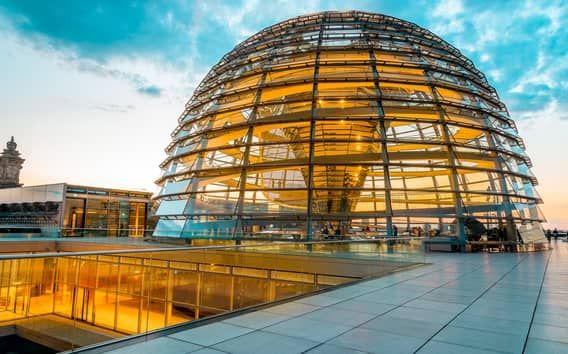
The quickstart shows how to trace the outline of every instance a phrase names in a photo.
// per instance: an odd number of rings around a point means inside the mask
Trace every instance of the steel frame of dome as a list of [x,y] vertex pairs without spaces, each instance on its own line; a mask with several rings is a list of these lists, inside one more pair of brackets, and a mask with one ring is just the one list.
[[516,228],[545,220],[537,206],[541,201],[534,188],[537,180],[530,171],[531,163],[524,151],[524,145],[506,108],[481,72],[455,48],[429,31],[409,22],[379,14],[351,11],[347,12],[325,12],[297,17],[266,28],[238,45],[214,66],[199,85],[187,104],[166,150],[168,157],[161,165],[164,174],[156,183],[161,186],[155,236],[241,238],[277,234],[316,238],[327,225],[352,232],[361,228],[374,235],[404,234],[403,230],[459,236],[463,244],[467,233],[466,218],[474,218],[489,227],[505,225],[510,239],[516,239]]

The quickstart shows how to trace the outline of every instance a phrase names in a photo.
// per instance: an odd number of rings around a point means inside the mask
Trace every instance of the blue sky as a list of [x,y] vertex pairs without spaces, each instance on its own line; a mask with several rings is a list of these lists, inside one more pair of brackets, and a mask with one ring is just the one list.
[[568,189],[564,182],[568,170],[561,156],[568,146],[568,1],[401,1],[180,1],[82,1],[62,0],[56,1],[0,0],[0,132],[0,139],[5,140],[14,134],[27,161],[22,176],[24,183],[33,184],[64,181],[106,186],[154,189],[152,181],[161,173],[157,167],[165,155],[163,150],[187,99],[209,68],[238,43],[265,27],[294,16],[317,11],[355,9],[382,13],[411,21],[434,32],[458,48],[486,74],[517,122],[535,166],[533,170],[542,183],[539,189],[546,203],[543,211],[552,223],[568,227]]

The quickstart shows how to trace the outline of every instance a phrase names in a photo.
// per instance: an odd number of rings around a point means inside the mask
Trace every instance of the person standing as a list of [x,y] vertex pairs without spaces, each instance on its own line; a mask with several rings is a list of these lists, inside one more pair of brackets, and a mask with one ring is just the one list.
[[551,241],[551,237],[552,235],[550,229],[547,230],[545,235],[548,241],[549,244]]

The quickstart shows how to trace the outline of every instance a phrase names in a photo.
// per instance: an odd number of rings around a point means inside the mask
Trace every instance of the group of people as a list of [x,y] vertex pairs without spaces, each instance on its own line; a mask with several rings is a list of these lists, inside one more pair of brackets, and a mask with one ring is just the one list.
[[348,226],[344,225],[339,225],[336,227],[331,223],[325,225],[324,226],[321,230],[321,232],[324,237],[325,238],[331,235],[339,237],[339,236],[343,236],[348,234],[349,230]]
[[[548,241],[549,242],[550,242],[552,237],[553,238],[556,240],[559,239],[557,238],[562,236],[562,234],[557,230],[559,229],[555,228],[554,229],[552,232],[550,229],[546,230],[545,234]],[[567,231],[565,232],[564,233],[564,237],[565,235],[568,239],[568,231]]]
[[[335,225],[332,223],[327,223],[322,227],[320,228],[320,232],[323,237],[326,238],[333,236],[337,237],[346,236],[352,231],[350,225],[345,224],[341,224]],[[407,228],[405,233],[402,234],[415,237],[430,236],[434,236],[439,235],[439,230],[435,229],[431,229],[428,227],[424,229],[420,226],[415,226],[417,227]],[[366,225],[360,230],[366,235],[370,235],[373,231],[370,225]],[[399,237],[399,229],[396,225],[392,225],[392,231],[391,235],[394,237]],[[378,230],[374,230],[375,232]]]
[[505,225],[504,224],[500,224],[496,227],[494,227],[486,231],[487,235],[487,240],[492,241],[506,241],[507,239],[507,229]]

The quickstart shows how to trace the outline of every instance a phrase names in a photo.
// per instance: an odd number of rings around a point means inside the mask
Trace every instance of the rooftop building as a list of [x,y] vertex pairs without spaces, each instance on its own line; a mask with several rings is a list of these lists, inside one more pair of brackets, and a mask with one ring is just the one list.
[[147,192],[74,185],[63,183],[0,189],[0,237],[29,236],[119,236],[142,237],[146,233],[151,193]]
[[19,156],[21,155],[17,150],[17,145],[15,141],[13,135],[10,141],[6,143],[6,147],[0,156],[0,189],[5,188],[18,187],[23,185],[19,183],[19,177],[20,171],[25,160]]

